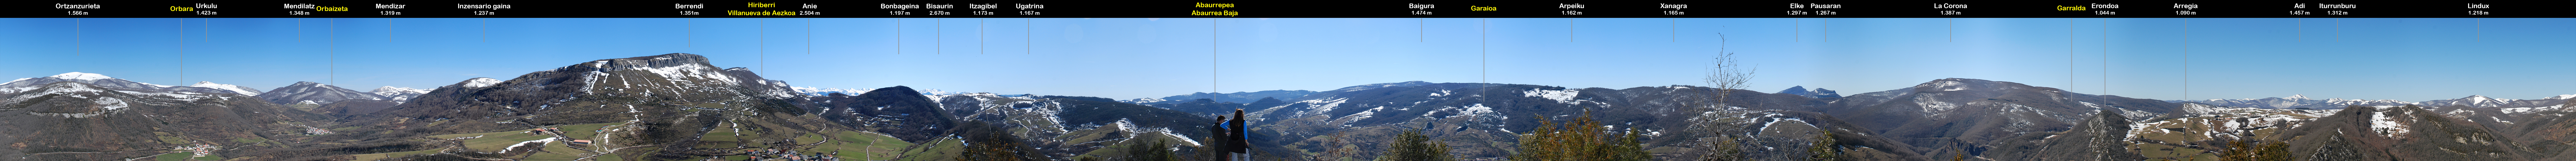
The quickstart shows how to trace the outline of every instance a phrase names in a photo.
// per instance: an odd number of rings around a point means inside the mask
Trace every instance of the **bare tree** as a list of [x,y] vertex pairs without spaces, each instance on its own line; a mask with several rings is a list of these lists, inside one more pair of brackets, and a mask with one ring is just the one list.
[[1717,106],[1711,108],[1722,109],[1727,108],[1726,104],[1727,100],[1733,91],[1745,87],[1745,83],[1755,76],[1753,75],[1758,68],[1750,67],[1745,67],[1734,57],[1735,53],[1727,51],[1723,44],[1725,40],[1723,34],[1720,34],[1722,47],[1717,57],[1713,58],[1711,63],[1706,70],[1706,76],[1703,81],[1709,84],[1710,88],[1715,88],[1719,91],[1715,96]]
[[[1714,94],[1706,95],[1714,97],[1705,101],[1714,101],[1714,106],[1709,106],[1705,108],[1684,108],[1695,113],[1703,114],[1702,118],[1691,119],[1694,123],[1687,128],[1691,133],[1715,136],[1703,136],[1699,139],[1704,147],[1687,155],[1698,155],[1702,161],[1731,161],[1743,159],[1740,143],[1724,132],[1733,123],[1719,122],[1718,116],[1713,116],[1701,111],[1714,111],[1723,110],[1729,107],[1726,102],[1734,91],[1745,87],[1745,83],[1754,76],[1755,68],[1742,66],[1733,55],[1736,54],[1726,50],[1725,43],[1725,37],[1721,32],[1721,49],[1717,57],[1713,58],[1705,70],[1706,74],[1703,81],[1716,90]],[[1699,107],[1706,104],[1691,103],[1685,106]],[[1680,101],[1686,103],[1699,101]]]

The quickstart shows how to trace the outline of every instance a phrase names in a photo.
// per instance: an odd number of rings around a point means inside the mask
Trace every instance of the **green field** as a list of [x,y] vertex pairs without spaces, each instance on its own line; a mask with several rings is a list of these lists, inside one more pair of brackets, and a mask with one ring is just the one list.
[[443,149],[432,149],[428,150],[386,153],[364,154],[351,155],[356,157],[355,161],[367,161],[380,160],[390,158],[406,156],[428,154],[434,154]]
[[[836,152],[846,159],[871,160],[884,160],[894,158],[903,147],[913,145],[895,138],[870,132],[841,131],[833,134],[834,141],[808,148],[804,151]],[[809,136],[807,137],[800,137],[799,141],[803,142],[807,138],[820,138],[820,136]]]

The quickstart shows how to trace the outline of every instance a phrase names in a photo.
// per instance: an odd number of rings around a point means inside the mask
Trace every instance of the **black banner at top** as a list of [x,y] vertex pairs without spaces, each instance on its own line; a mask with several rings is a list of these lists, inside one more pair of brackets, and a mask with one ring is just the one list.
[[[2226,18],[2548,18],[2576,16],[2547,9],[2566,2],[2389,2],[2385,1],[2319,2],[2247,2],[2239,1],[2195,2],[2154,1],[2054,2],[1823,2],[1780,1],[1760,3],[1736,1],[1607,2],[1595,1],[1545,2],[1541,1],[1427,2],[1369,1],[1353,2],[1271,1],[1122,2],[906,1],[897,2],[803,1],[591,2],[483,1],[225,1],[190,2],[60,1],[56,2],[22,2],[12,7],[0,7],[8,17],[35,18],[658,18],[739,18],[774,17],[833,18],[1098,18],[1121,17],[1202,18],[1807,18]],[[957,2],[961,3],[921,3],[917,2]]]

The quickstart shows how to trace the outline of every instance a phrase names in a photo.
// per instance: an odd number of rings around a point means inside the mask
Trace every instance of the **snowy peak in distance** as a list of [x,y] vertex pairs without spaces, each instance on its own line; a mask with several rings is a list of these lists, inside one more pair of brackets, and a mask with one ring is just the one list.
[[451,85],[449,86],[456,86],[468,88],[477,88],[491,86],[502,82],[501,80],[485,77],[477,77],[479,78],[474,78]]
[[2294,95],[2286,98],[2276,97],[2253,99],[2218,99],[2196,100],[2169,100],[2166,102],[2198,102],[2212,105],[2245,108],[2285,109],[2301,108],[2320,109],[2340,109],[2350,106],[2386,106],[2415,105],[2439,107],[2452,106],[2463,106],[2475,108],[2499,108],[2538,107],[2562,104],[2576,95],[2559,95],[2530,100],[2512,99],[2502,99],[2479,95],[2474,95],[2455,99],[2433,100],[2413,102],[2383,99],[2379,100],[2351,99],[2336,98],[2319,100],[2309,98],[2302,95]]
[[17,79],[6,83],[0,83],[0,93],[13,93],[35,89],[47,84],[55,82],[75,82],[91,84],[96,86],[124,90],[167,91],[178,92],[213,93],[237,93],[232,91],[212,88],[159,85],[155,84],[136,82],[122,79],[118,79],[100,74],[76,72],[70,72],[46,77],[28,78]]
[[91,73],[73,72],[68,73],[60,74],[52,76],[46,77],[49,78],[65,79],[76,80],[91,80],[110,79],[114,79],[114,78],[98,74]]
[[792,87],[792,89],[798,93],[814,96],[826,96],[832,93],[841,93],[847,95],[856,95],[865,93],[874,89],[853,89],[831,88],[803,87]]
[[2543,99],[2554,99],[2565,100],[2573,98],[2576,98],[2576,94],[2567,94],[2565,95],[2560,95],[2542,98]]
[[961,94],[972,93],[970,92],[959,92],[945,91],[937,89],[927,89],[925,90],[921,90],[921,94],[926,95],[946,95]]
[[672,53],[660,55],[600,60],[583,63],[575,66],[588,66],[595,68],[593,72],[634,71],[648,71],[666,78],[697,78],[707,80],[718,81],[729,84],[743,81],[723,73],[730,70],[740,70],[747,71],[747,68],[725,69],[712,66],[707,58],[699,55],[680,53]]
[[[1191,94],[1170,96],[1158,98],[1147,98],[1133,99],[1120,102],[1127,102],[1141,104],[1182,103],[1198,99],[1211,99],[1215,102],[1224,102],[1245,103],[1256,102],[1265,98],[1269,98],[1285,100],[1292,100],[1319,93],[1315,91],[1299,90],[1269,90],[1267,91],[1221,93],[1194,92]],[[1379,86],[1377,85],[1363,85],[1366,86]]]
[[189,86],[191,87],[196,87],[211,88],[225,90],[244,95],[257,95],[263,93],[262,91],[252,88],[228,84],[219,84],[208,81],[201,81]]
[[1794,86],[1777,93],[1784,94],[1790,94],[1809,97],[1810,98],[1838,98],[1843,97],[1835,91],[1822,88],[1815,88],[1811,90],[1807,89],[1802,86]]
[[429,90],[402,87],[383,86],[375,89],[369,92],[372,93],[385,94],[406,93],[425,93]]
[[1370,84],[1348,87],[1332,90],[1342,92],[1355,91],[1379,88],[1398,87],[1406,87],[1426,85],[1435,84],[1423,81],[1406,81],[1408,82],[1386,83]]
[[2449,106],[2464,106],[2476,108],[2504,108],[2527,107],[2539,107],[2555,105],[2566,103],[2567,99],[2552,99],[2557,98],[2569,97],[2566,95],[2562,95],[2533,100],[2509,99],[2503,99],[2493,98],[2481,95],[2474,95],[2456,99],[2422,101],[2419,105],[2440,107]]
[[298,82],[292,85],[284,87],[280,87],[258,96],[273,103],[282,104],[293,104],[305,101],[311,101],[326,104],[346,100],[384,100],[384,96],[374,93],[360,92],[325,84],[313,82]]
[[406,102],[411,98],[430,92],[430,90],[419,89],[400,87],[384,86],[368,92],[383,96],[384,98],[399,102]]

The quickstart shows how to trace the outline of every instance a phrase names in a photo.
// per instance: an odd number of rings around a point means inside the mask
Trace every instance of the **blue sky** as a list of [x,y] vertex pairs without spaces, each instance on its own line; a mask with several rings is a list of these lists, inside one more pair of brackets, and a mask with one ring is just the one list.
[[477,77],[509,78],[591,60],[678,53],[707,55],[721,67],[751,67],[766,77],[800,86],[846,88],[910,87],[954,91],[1136,98],[1214,91],[1323,90],[1362,84],[1410,81],[1481,82],[1615,88],[1700,84],[1701,69],[1722,45],[1759,69],[1750,89],[1771,92],[1792,86],[1834,89],[1847,95],[1901,88],[1940,78],[1974,78],[2073,89],[2077,92],[2157,99],[2233,99],[2307,95],[2314,98],[2429,100],[2481,95],[2525,100],[2576,92],[2576,86],[2556,85],[2576,77],[2563,62],[2576,58],[2566,47],[2576,19],[2372,18],[2136,18],[2132,19],[2060,18],[1685,18],[1436,18],[1044,18],[1040,19],[912,18],[724,18],[527,18],[505,19],[437,18],[189,18],[0,18],[0,78],[40,77],[69,72],[97,73],[142,82],[179,86],[202,80],[267,89],[302,81],[323,82],[364,91],[379,86],[431,88]]

